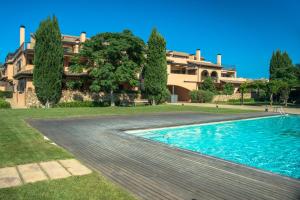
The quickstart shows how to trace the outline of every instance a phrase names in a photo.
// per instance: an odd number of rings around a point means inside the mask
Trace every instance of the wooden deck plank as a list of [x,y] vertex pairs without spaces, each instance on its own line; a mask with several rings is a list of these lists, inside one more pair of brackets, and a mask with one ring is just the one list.
[[156,114],[144,116],[117,116],[63,120],[32,120],[28,122],[61,146],[69,150],[77,157],[88,165],[135,194],[142,199],[160,199],[164,200],[183,199],[207,199],[211,200],[224,199],[281,199],[300,199],[300,181],[276,175],[200,154],[169,147],[169,146],[140,138],[124,133],[123,130],[137,128],[159,127],[182,124],[189,124],[260,116],[265,116],[267,113],[243,114],[230,116],[226,115],[198,114],[186,113],[182,114],[168,114],[160,115]]

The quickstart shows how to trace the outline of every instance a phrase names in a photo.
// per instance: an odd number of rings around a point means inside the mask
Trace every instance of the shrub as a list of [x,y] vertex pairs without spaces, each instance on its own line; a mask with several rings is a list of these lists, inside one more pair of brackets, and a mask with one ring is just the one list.
[[[229,98],[228,103],[237,104],[237,103],[240,104],[241,102],[241,100],[239,99],[230,99]],[[248,98],[250,99],[244,99],[244,103],[255,103],[255,100],[252,98]]]
[[59,107],[63,108],[70,107],[103,107],[108,106],[111,104],[108,102],[104,102],[88,101],[73,101],[71,102],[63,102],[59,103],[54,107]]
[[224,94],[228,95],[232,95],[234,91],[234,87],[232,83],[226,83],[224,86],[223,93],[224,91]]
[[207,79],[206,77],[200,87],[201,89],[202,90],[209,91],[213,93],[217,93],[216,92],[215,84],[213,79],[209,77],[207,77]]
[[11,107],[10,103],[1,98],[0,99],[0,109],[4,109],[11,108]]
[[0,98],[12,98],[13,94],[13,92],[11,91],[0,91]]
[[190,92],[190,95],[189,93],[192,102],[203,103],[211,102],[214,96],[214,93],[210,91],[200,90],[194,90]]
[[77,90],[81,88],[83,84],[83,81],[81,80],[70,80],[66,82],[66,87],[70,90]]

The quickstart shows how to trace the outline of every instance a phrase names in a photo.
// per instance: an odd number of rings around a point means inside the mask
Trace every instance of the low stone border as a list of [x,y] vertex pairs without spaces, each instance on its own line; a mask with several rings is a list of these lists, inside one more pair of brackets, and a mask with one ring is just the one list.
[[19,186],[23,184],[46,180],[58,179],[65,178],[72,176],[77,176],[89,174],[92,172],[90,169],[83,165],[76,159],[70,159],[66,160],[59,160],[37,163],[33,163],[21,165],[18,165],[14,167],[10,167],[0,168],[0,188],[6,188],[10,187]]

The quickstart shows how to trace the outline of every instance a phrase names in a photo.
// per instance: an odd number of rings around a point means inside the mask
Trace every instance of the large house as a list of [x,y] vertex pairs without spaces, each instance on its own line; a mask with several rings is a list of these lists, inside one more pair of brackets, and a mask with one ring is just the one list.
[[222,55],[220,54],[217,55],[216,63],[210,62],[205,60],[201,55],[200,49],[197,49],[195,54],[190,54],[182,52],[172,51],[167,51],[167,53],[168,87],[171,93],[172,94],[177,96],[179,101],[189,101],[189,92],[193,90],[197,90],[206,77],[210,77],[214,80],[217,88],[221,89],[227,83],[232,83],[234,86],[234,93],[238,92],[240,84],[248,80],[244,78],[237,78],[237,73],[235,68],[231,68],[225,69],[222,65]]
[[[224,83],[232,83],[235,87],[235,92],[237,92],[240,84],[247,80],[242,78],[237,78],[237,74],[235,69],[224,69],[221,62],[221,55],[217,54],[217,62],[213,63],[205,60],[201,55],[200,50],[196,50],[196,55],[174,51],[166,51],[167,60],[168,80],[167,85],[173,97],[179,101],[189,101],[189,92],[198,88],[206,77],[212,77],[215,81],[216,86],[221,89]],[[3,69],[0,74],[0,90],[13,90],[13,98],[12,103],[20,107],[29,107],[38,104],[34,91],[34,86],[32,81],[34,64],[33,63],[35,39],[34,34],[30,34],[30,38],[29,42],[25,42],[25,27],[20,25],[20,44],[14,53],[9,53],[6,57]],[[79,52],[82,44],[87,40],[86,33],[82,32],[79,36],[62,35],[62,40],[64,51],[64,81],[71,79],[76,79],[84,77],[88,77],[88,73],[71,73],[69,70],[69,65],[71,57],[75,54]],[[63,96],[64,100],[69,101],[71,98],[67,98]]]
[[[33,69],[34,67],[33,62],[34,52],[35,38],[34,34],[30,34],[30,41],[28,42],[25,41],[25,26],[20,26],[20,45],[14,53],[9,53],[6,57],[3,70],[0,79],[0,85],[3,85],[2,89],[9,90],[13,90],[13,99],[12,103],[20,107],[27,107],[32,105],[28,99],[33,97],[27,94],[31,94],[34,90],[33,79]],[[82,43],[86,42],[86,33],[82,32],[79,36],[62,35],[62,42],[64,50],[64,79],[75,79],[83,76],[87,76],[87,73],[78,73],[78,74],[69,72],[69,65],[71,57],[78,52],[80,48]]]

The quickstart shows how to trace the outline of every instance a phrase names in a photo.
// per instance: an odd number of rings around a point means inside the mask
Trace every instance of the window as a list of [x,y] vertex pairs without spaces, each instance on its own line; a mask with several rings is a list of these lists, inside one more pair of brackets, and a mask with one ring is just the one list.
[[33,65],[33,59],[34,59],[33,55],[27,55],[27,64],[32,65]]
[[24,92],[26,87],[26,80],[25,79],[21,79],[18,81],[17,90],[19,92]]
[[186,74],[186,72],[184,68],[172,67],[171,68],[171,73],[176,74]]
[[16,69],[18,73],[21,69],[22,65],[22,60],[21,59],[19,60],[18,61],[16,65]]
[[196,69],[189,69],[191,70],[187,70],[187,74],[192,75],[196,75]]

